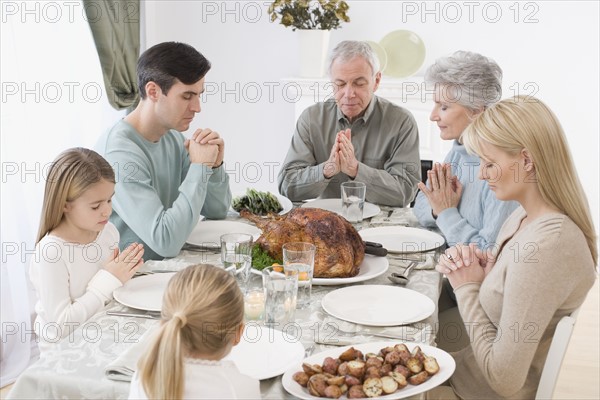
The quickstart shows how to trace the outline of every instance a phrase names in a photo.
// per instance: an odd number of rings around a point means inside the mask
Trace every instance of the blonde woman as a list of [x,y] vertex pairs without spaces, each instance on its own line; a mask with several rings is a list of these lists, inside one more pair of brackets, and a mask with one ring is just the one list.
[[112,297],[112,292],[132,277],[143,261],[144,247],[136,243],[132,244],[119,254],[119,232],[108,220],[112,210],[111,200],[114,193],[115,177],[113,170],[106,160],[94,151],[83,148],[74,148],[65,151],[56,158],[49,170],[46,184],[40,226],[36,243],[36,252],[30,263],[29,273],[37,298],[35,309],[37,314],[34,327],[38,337],[41,352],[68,335],[102,308]]
[[534,398],[552,337],[559,319],[581,306],[596,277],[597,253],[596,236],[586,197],[574,167],[565,136],[557,118],[545,104],[535,98],[515,97],[500,102],[477,117],[463,135],[465,147],[483,159],[478,177],[487,181],[498,199],[518,201],[519,206],[500,229],[494,256],[473,246],[458,245],[447,250],[436,268],[447,276],[455,292],[461,316],[470,329],[470,345],[454,355],[457,362],[457,369],[450,381],[451,387],[441,387],[429,393],[429,398]]
[[244,326],[244,310],[243,297],[234,277],[222,269],[206,264],[202,264],[189,267],[179,272],[170,280],[163,299],[162,318],[161,325],[148,351],[139,362],[139,371],[133,376],[129,399],[145,399],[149,398],[166,399],[260,399],[259,382],[240,373],[232,361],[222,360],[241,339]]

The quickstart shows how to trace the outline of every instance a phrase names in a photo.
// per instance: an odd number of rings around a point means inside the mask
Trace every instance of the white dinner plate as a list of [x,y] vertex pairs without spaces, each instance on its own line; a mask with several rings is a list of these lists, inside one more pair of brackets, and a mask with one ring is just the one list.
[[388,269],[389,263],[386,257],[379,257],[371,255],[366,255],[360,266],[359,272],[356,276],[347,278],[313,278],[313,284],[325,286],[332,285],[340,285],[366,281],[377,277],[385,273]]
[[389,226],[383,227],[370,228],[358,231],[363,240],[379,243],[391,253],[408,253],[429,251],[437,248],[445,244],[445,239],[440,235],[431,231],[423,229],[408,227]]
[[162,305],[163,295],[169,281],[175,274],[175,273],[159,273],[141,276],[129,280],[122,286],[113,291],[113,296],[116,301],[126,306],[137,309],[151,311],[161,311]]
[[269,328],[253,323],[248,323],[245,328],[243,336],[241,341],[238,345],[233,347],[231,353],[225,358],[233,361],[241,373],[259,380],[267,379],[281,375],[287,370],[296,365],[300,365],[304,357],[304,348],[297,338],[291,337],[279,330]]
[[240,222],[223,220],[206,220],[198,222],[198,223],[188,238],[187,243],[208,248],[220,248],[220,236],[224,234],[233,233],[244,233],[252,235],[255,241],[260,235],[262,231],[253,225]]
[[395,286],[381,285],[347,286],[328,293],[322,299],[321,306],[327,313],[337,318],[354,323],[372,326],[398,326],[420,321],[430,316],[435,310],[435,304],[430,298],[416,291]]
[[[418,345],[425,355],[436,358],[439,368],[439,372],[420,385],[415,386],[410,384],[403,388],[391,394],[379,397],[374,397],[374,399],[399,399],[408,397],[425,392],[441,384],[451,377],[456,367],[456,363],[450,354],[438,348],[419,343],[405,343],[410,351]],[[401,343],[401,340],[388,342],[373,342],[330,349],[320,353],[315,354],[305,359],[304,362],[322,365],[326,357],[331,357],[336,359],[345,351],[352,347],[366,354],[371,352],[378,353],[380,349]],[[302,371],[302,365],[299,363],[286,371],[282,378],[282,383],[287,392],[296,398],[305,399],[319,399],[319,397],[311,396],[307,388],[303,387],[293,380],[293,375],[295,372]],[[339,399],[347,399],[345,394]]]
[[[293,209],[293,203],[288,198],[283,196],[279,194],[272,193],[278,200],[283,208],[283,210],[279,212],[279,215],[284,215],[286,214]],[[239,215],[239,213],[231,208],[230,211],[233,215]],[[242,194],[238,195],[234,195],[233,198],[239,197],[244,195],[246,194]]]
[[[338,199],[318,199],[302,204],[301,208],[319,208],[334,212],[342,216],[342,201],[339,197]],[[365,201],[363,211],[363,219],[370,218],[379,214],[381,209],[376,205]]]
[[[385,273],[389,267],[389,262],[386,257],[379,257],[371,255],[366,255],[360,266],[359,272],[356,276],[347,278],[313,278],[313,285],[326,286],[349,284],[369,280],[377,277]],[[259,276],[262,272],[252,267],[251,272]]]

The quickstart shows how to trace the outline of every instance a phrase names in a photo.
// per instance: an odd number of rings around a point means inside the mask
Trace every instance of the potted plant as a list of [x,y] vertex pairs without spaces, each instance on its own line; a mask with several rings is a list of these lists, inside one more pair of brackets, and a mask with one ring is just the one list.
[[300,29],[303,30],[323,30],[327,31],[340,28],[341,22],[349,22],[350,20],[347,14],[349,6],[344,0],[320,0],[316,1],[310,0],[276,0],[270,6],[268,11],[271,16],[271,21],[274,22],[278,20],[286,27],[292,27],[292,30]]
[[300,76],[312,78],[323,76],[329,41],[329,30],[341,28],[341,22],[349,22],[348,11],[350,6],[343,0],[274,0],[268,10],[271,17],[271,22],[278,22],[286,27],[291,27],[293,31],[299,31],[300,53]]

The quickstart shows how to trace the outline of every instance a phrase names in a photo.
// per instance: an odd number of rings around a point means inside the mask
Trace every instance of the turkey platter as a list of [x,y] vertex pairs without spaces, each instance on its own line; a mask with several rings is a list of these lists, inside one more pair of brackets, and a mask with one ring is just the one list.
[[282,216],[270,214],[267,218],[255,215],[245,210],[241,211],[241,216],[255,223],[262,233],[256,242],[262,249],[275,259],[282,259],[282,245],[289,242],[307,242],[312,243],[316,246],[316,250],[313,276],[319,278],[344,278],[356,276],[365,255],[365,245],[362,239],[354,227],[342,217],[335,213],[326,210],[314,208],[297,208]]

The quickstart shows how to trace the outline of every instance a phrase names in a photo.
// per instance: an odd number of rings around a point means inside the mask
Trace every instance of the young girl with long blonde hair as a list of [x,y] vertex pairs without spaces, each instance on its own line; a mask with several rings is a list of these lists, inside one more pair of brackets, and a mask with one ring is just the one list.
[[206,264],[192,265],[179,272],[170,280],[163,299],[161,324],[148,351],[140,360],[138,370],[132,380],[129,399],[157,398],[162,399],[260,399],[259,382],[240,373],[233,362],[223,359],[241,339],[244,326],[244,308],[243,297],[234,277],[221,268]]
[[113,290],[129,280],[143,262],[143,246],[135,243],[122,252],[118,250],[119,233],[108,220],[112,210],[111,201],[114,192],[115,178],[113,170],[106,160],[92,150],[81,148],[74,148],[65,151],[58,156],[49,170],[46,183],[40,226],[36,242],[36,251],[30,263],[29,274],[37,296],[35,308],[37,315],[34,325],[42,351],[68,335],[103,307],[112,297]]

